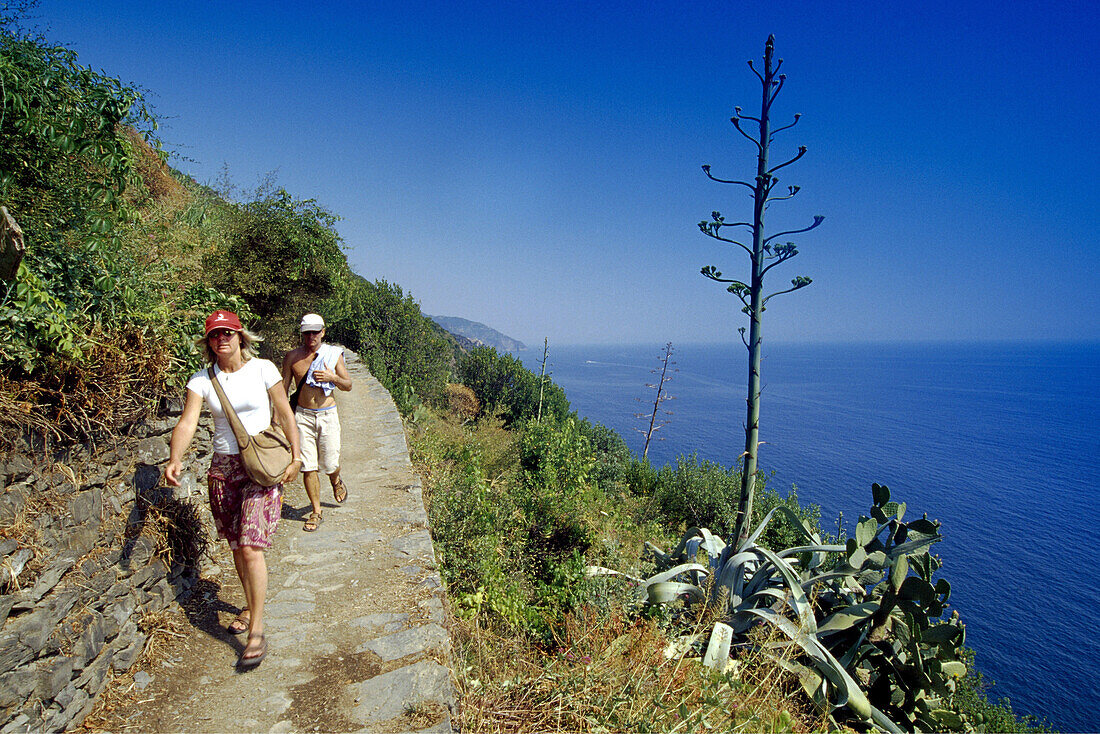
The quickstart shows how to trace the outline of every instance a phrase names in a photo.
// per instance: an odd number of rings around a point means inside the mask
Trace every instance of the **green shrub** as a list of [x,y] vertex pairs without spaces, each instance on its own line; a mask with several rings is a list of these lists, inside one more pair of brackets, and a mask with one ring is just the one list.
[[[507,426],[536,418],[540,413],[540,378],[523,366],[522,362],[510,354],[499,355],[492,347],[478,347],[472,350],[459,361],[456,371],[457,380],[473,390],[481,406],[481,417],[499,414]],[[569,404],[564,391],[558,386],[546,378],[541,390],[541,414],[544,419],[561,422],[569,415]]]
[[[689,527],[705,527],[722,537],[729,537],[734,532],[741,481],[740,467],[727,468],[718,463],[700,459],[694,455],[678,458],[675,465],[654,469],[649,463],[636,460],[623,466],[621,477],[625,486],[635,495],[653,498],[648,506],[657,513],[658,519],[669,531],[680,532]],[[795,488],[783,496],[769,486],[763,472],[757,473],[752,526],[756,526],[774,508],[781,505],[787,507],[803,522],[818,531],[820,523],[820,508],[816,505],[800,506]],[[766,529],[758,542],[765,548],[790,548],[801,535],[786,516],[780,514]]]
[[633,455],[623,439],[617,432],[599,423],[593,424],[586,419],[579,422],[581,430],[588,438],[595,455],[595,463],[591,477],[594,484],[606,490],[622,484],[627,468],[633,460]]
[[339,281],[348,277],[349,271],[339,236],[334,229],[337,218],[314,201],[296,199],[281,188],[262,199],[229,207],[224,222],[221,242],[203,258],[205,281],[218,289],[241,296],[258,319],[258,330],[286,347],[297,340],[297,324],[303,313],[316,311],[326,317],[327,303],[337,291]]
[[23,229],[27,251],[14,283],[0,295],[0,368],[34,374],[53,356],[79,362],[90,347],[85,336],[96,326],[122,330],[142,317],[149,300],[141,297],[160,285],[138,271],[124,235],[139,219],[130,200],[144,188],[134,165],[135,126],[149,132],[156,125],[135,88],[78,64],[75,52],[14,31],[14,18],[0,14],[0,199]]
[[[419,304],[398,286],[382,280],[373,283],[355,274],[350,274],[332,300],[333,322],[329,335],[358,352],[371,371],[395,397],[403,414],[421,400],[434,405],[442,404],[453,361],[453,348],[434,323],[422,314]],[[407,386],[411,386],[420,400],[405,400],[403,395]],[[396,386],[403,379],[401,389]]]
[[987,679],[974,666],[974,652],[968,648],[960,648],[960,658],[967,667],[967,675],[959,680],[953,702],[957,711],[979,731],[991,734],[1013,734],[1019,732],[1055,732],[1046,722],[1031,716],[1017,716],[1013,711],[1009,700],[1004,698],[995,703],[989,700],[988,694],[994,682]]

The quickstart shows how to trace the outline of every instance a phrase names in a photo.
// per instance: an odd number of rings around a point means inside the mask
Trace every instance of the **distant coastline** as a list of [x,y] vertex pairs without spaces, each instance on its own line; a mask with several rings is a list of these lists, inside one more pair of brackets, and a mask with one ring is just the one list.
[[526,348],[524,343],[506,335],[482,323],[454,316],[428,316],[447,331],[466,340],[474,347],[481,346],[492,347],[499,351],[516,353]]

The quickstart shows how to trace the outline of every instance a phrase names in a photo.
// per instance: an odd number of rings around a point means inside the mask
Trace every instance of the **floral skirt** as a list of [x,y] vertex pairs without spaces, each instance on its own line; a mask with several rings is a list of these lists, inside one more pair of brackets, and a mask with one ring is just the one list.
[[233,550],[241,546],[270,547],[281,512],[282,499],[281,484],[266,488],[254,483],[247,475],[239,454],[229,455],[214,453],[208,476],[210,506],[218,536],[226,540]]

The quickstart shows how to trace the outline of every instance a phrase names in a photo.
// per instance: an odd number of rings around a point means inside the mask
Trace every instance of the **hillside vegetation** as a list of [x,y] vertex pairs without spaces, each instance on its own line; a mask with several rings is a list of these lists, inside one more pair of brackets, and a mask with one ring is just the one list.
[[[73,52],[16,30],[14,19],[0,14],[0,199],[24,231],[27,255],[0,294],[0,439],[5,449],[44,451],[124,433],[136,420],[155,413],[200,363],[192,342],[211,309],[231,308],[265,338],[263,349],[274,358],[293,343],[302,312],[319,311],[330,324],[329,336],[355,350],[390,391],[408,422],[415,460],[425,477],[432,531],[458,624],[457,672],[463,695],[463,729],[510,731],[682,731],[704,729],[774,731],[883,728],[1006,731],[1022,728],[1008,708],[986,703],[957,619],[942,619],[949,592],[926,548],[938,539],[938,525],[909,515],[877,484],[870,511],[850,539],[824,536],[817,508],[773,491],[759,473],[751,526],[763,528],[740,555],[726,551],[741,471],[688,458],[660,470],[632,456],[619,436],[572,413],[564,391],[534,374],[514,357],[483,346],[465,353],[400,286],[352,273],[332,214],[317,202],[274,187],[242,201],[225,197],[170,168],[155,136],[155,123],[136,88],[81,66]],[[712,648],[716,622],[729,623],[736,638],[703,665],[699,654]],[[738,573],[723,576],[728,561]]]

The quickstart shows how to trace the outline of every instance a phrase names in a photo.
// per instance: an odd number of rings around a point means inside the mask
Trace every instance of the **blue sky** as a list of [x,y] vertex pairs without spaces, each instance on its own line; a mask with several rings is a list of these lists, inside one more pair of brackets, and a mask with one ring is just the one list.
[[701,235],[695,224],[716,209],[736,220],[751,217],[751,201],[740,188],[708,182],[699,167],[708,162],[720,178],[747,178],[755,173],[754,149],[728,122],[735,105],[758,113],[761,88],[745,61],[760,58],[770,33],[789,79],[772,111],[779,122],[802,112],[800,124],[777,137],[771,160],[782,161],[806,144],[808,155],[779,174],[783,184],[803,187],[796,199],[771,206],[769,232],[800,228],[822,213],[824,225],[796,239],[802,254],[768,273],[774,291],[799,274],[814,278],[813,286],[773,300],[764,316],[764,338],[782,341],[1100,339],[1100,121],[1100,8],[1091,2],[681,2],[552,2],[474,3],[406,2],[159,2],[43,0],[34,14],[44,35],[77,51],[81,62],[145,88],[162,122],[161,135],[177,166],[203,183],[215,183],[224,167],[240,188],[254,188],[267,173],[298,198],[314,198],[336,214],[352,268],[367,278],[394,281],[420,301],[424,312],[478,320],[529,343],[734,342],[744,319],[736,299],[698,274],[705,264],[747,280],[748,256]]

